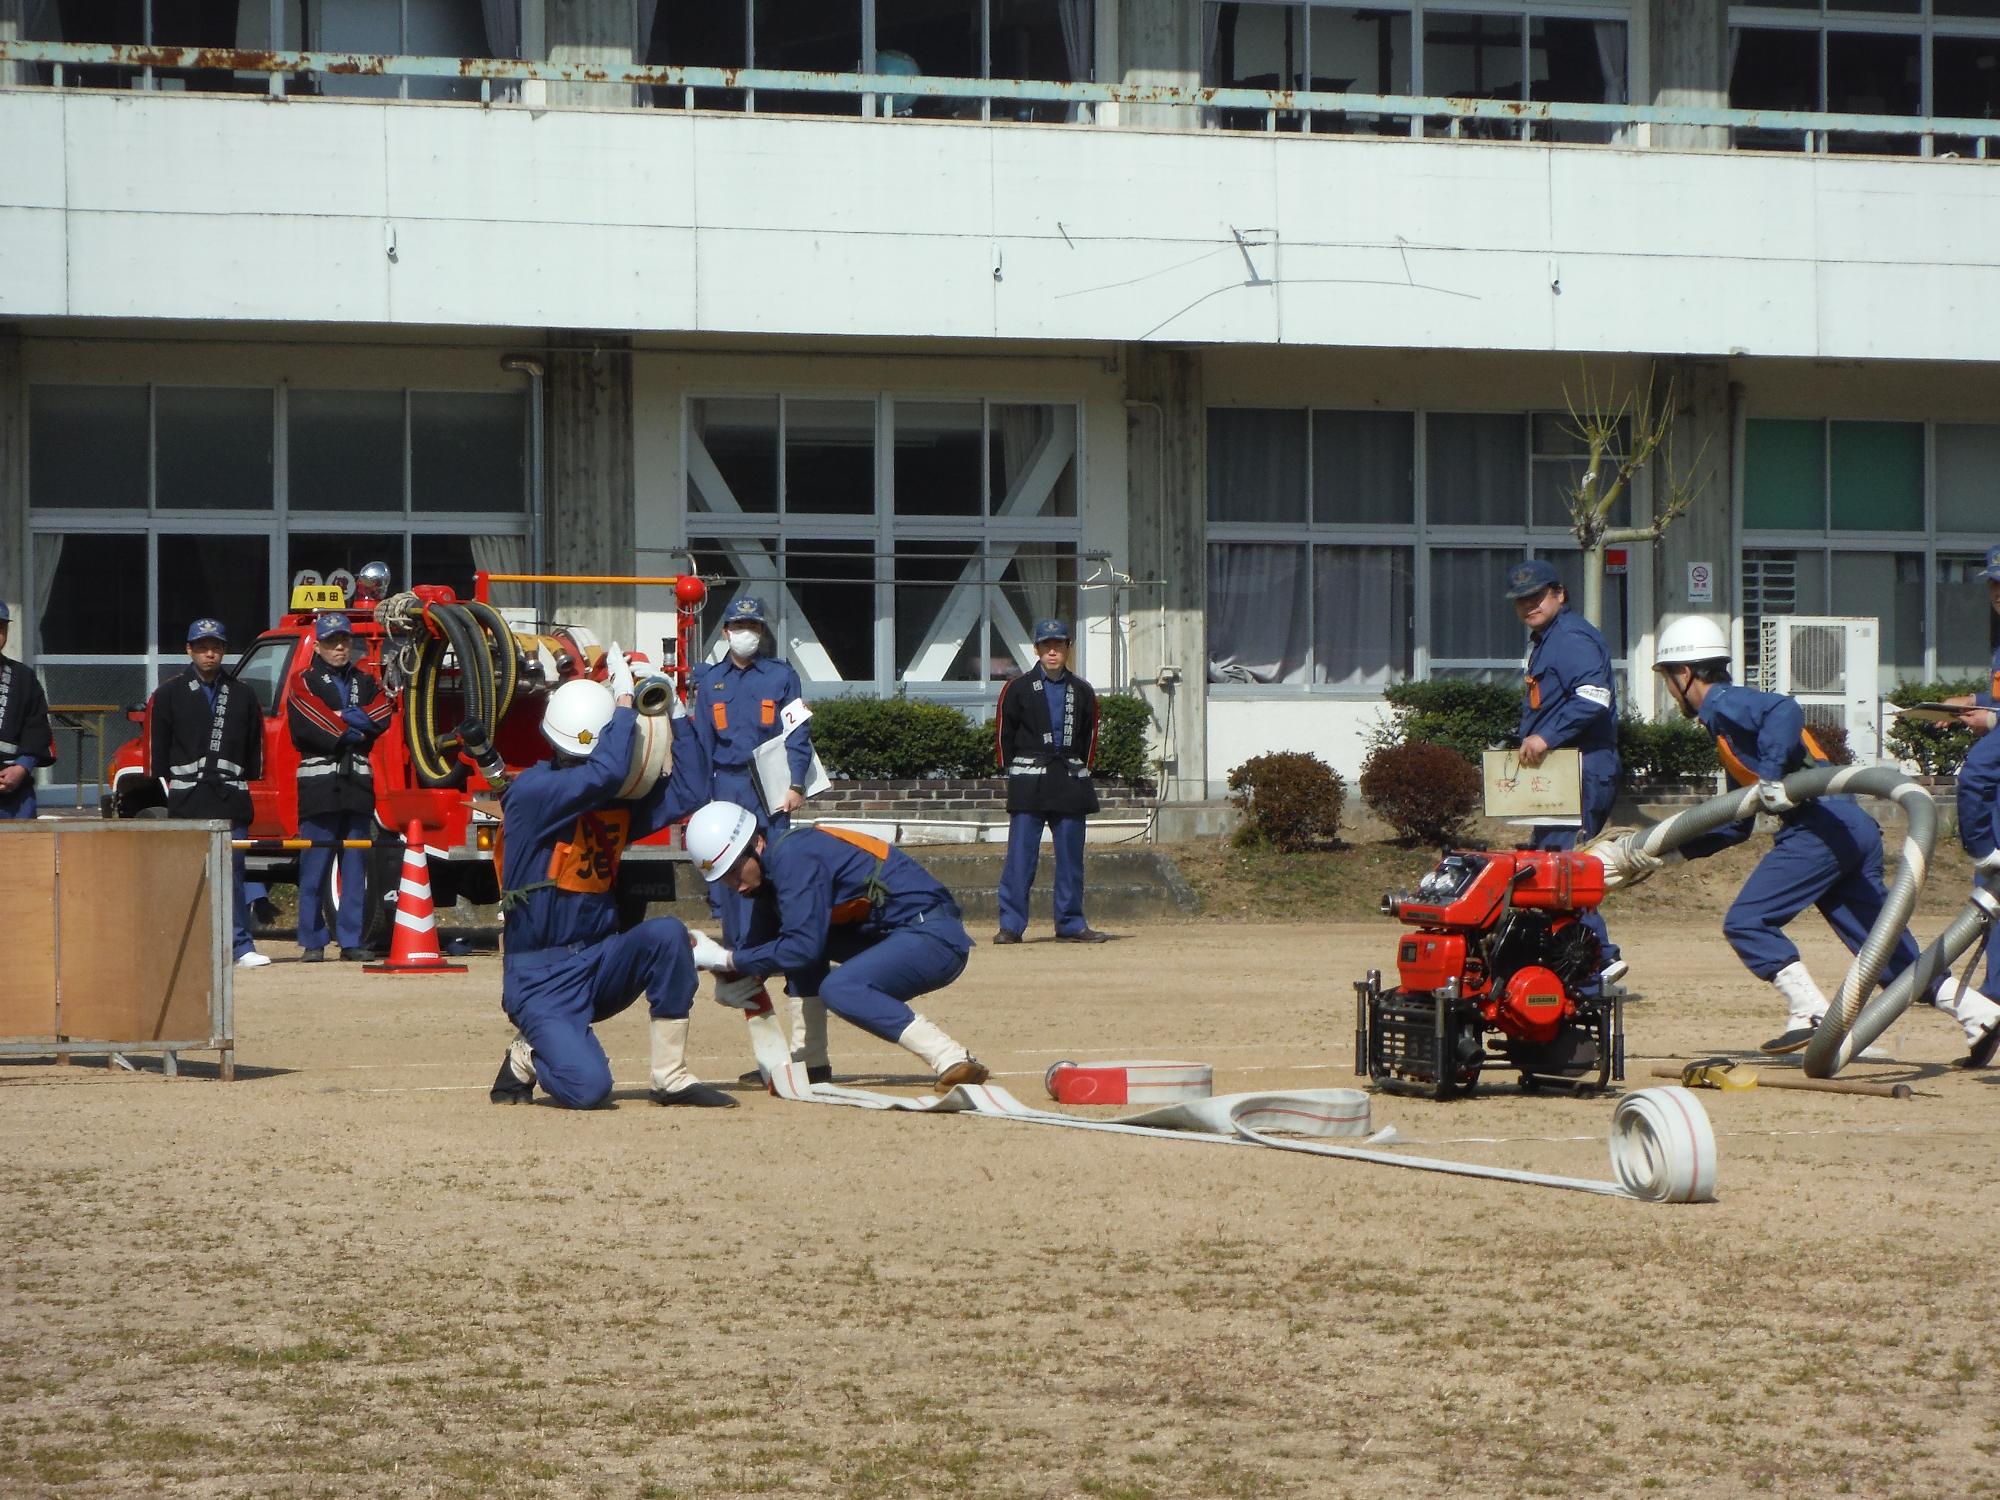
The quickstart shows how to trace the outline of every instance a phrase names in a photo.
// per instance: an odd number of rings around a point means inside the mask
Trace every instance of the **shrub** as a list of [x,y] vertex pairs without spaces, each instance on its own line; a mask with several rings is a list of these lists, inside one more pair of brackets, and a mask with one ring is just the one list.
[[1383,692],[1391,710],[1389,722],[1370,736],[1370,751],[1388,746],[1424,742],[1445,747],[1476,766],[1484,750],[1516,734],[1519,726],[1522,698],[1520,683],[1491,684],[1465,680],[1441,679],[1393,684]]
[[907,779],[990,776],[995,774],[991,723],[983,731],[952,706],[902,698],[879,699],[855,696],[828,700],[815,704],[811,724],[814,744],[830,776],[846,779]]
[[1392,826],[1405,841],[1427,845],[1449,845],[1459,840],[1466,821],[1483,803],[1483,775],[1459,753],[1441,744],[1415,742],[1398,745],[1379,745],[1366,756],[1360,776],[1360,791],[1367,806]]
[[[1943,725],[1918,724],[1899,715],[1892,717],[1887,735],[1888,748],[1900,759],[1917,765],[1921,774],[1936,776],[1955,775],[1974,739],[1969,730],[1957,724]],[[1900,684],[1887,695],[1887,702],[1901,707],[1979,692],[1989,684],[1982,678]]]
[[1618,722],[1618,752],[1625,777],[1701,776],[1715,772],[1719,765],[1712,737],[1694,721],[1677,717],[1652,722],[1627,713]]
[[1272,752],[1252,758],[1229,772],[1228,783],[1234,805],[1245,813],[1247,827],[1282,852],[1296,852],[1318,843],[1337,839],[1346,791],[1344,780],[1331,767],[1309,752]]
[[1147,736],[1152,720],[1151,709],[1143,699],[1132,693],[1103,694],[1099,699],[1100,719],[1094,774],[1100,779],[1116,779],[1130,783],[1151,779],[1153,771],[1147,752]]
[[1836,766],[1853,765],[1855,759],[1849,740],[1848,730],[1843,724],[1809,724],[1808,728],[1814,740],[1824,753],[1827,763]]

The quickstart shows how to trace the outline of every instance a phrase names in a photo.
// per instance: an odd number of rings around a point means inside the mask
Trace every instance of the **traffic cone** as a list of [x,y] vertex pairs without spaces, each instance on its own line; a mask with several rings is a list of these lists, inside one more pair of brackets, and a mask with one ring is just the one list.
[[412,821],[406,834],[406,847],[397,898],[390,955],[385,963],[364,965],[364,972],[395,974],[465,973],[468,966],[447,962],[439,951],[432,894],[421,822]]

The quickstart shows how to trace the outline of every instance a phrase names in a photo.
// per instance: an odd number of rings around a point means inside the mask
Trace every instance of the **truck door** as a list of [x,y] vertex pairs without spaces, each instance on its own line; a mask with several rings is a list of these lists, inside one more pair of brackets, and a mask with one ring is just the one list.
[[290,739],[283,696],[303,636],[274,635],[261,638],[239,660],[232,675],[255,691],[263,710],[263,775],[250,786],[253,808],[251,834],[257,837],[287,837],[296,836],[296,776],[297,754]]

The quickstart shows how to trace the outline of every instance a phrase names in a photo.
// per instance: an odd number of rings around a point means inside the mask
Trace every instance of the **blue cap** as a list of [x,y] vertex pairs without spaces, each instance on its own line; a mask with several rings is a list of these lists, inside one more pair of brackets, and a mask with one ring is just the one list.
[[2000,582],[2000,544],[1986,549],[1984,576],[1988,581]]
[[210,617],[201,617],[192,622],[189,626],[186,639],[189,644],[205,639],[213,639],[227,645],[226,629],[220,620]]
[[1044,619],[1036,622],[1034,628],[1033,641],[1038,647],[1043,641],[1058,640],[1067,643],[1071,641],[1071,634],[1065,623],[1058,619]]
[[745,623],[752,623],[769,627],[764,605],[761,600],[751,596],[737,598],[725,611],[724,626]]
[[11,613],[9,607],[5,601],[0,600],[0,623],[7,623],[11,621]]
[[1518,563],[1509,569],[1506,576],[1506,597],[1517,600],[1531,596],[1551,586],[1559,585],[1561,580],[1553,564],[1542,558]]
[[321,641],[336,636],[351,636],[353,632],[351,623],[347,615],[337,612],[319,615],[315,625],[315,638]]

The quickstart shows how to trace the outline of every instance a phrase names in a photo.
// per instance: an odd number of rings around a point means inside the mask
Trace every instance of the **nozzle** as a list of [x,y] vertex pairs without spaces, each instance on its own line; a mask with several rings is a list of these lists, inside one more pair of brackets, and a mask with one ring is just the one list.
[[473,761],[490,785],[497,789],[506,786],[510,778],[506,765],[492,744],[485,723],[477,718],[468,718],[460,723],[456,732],[462,752]]
[[675,689],[672,679],[664,675],[652,675],[643,679],[637,684],[633,701],[639,714],[654,717],[671,713],[675,696]]

